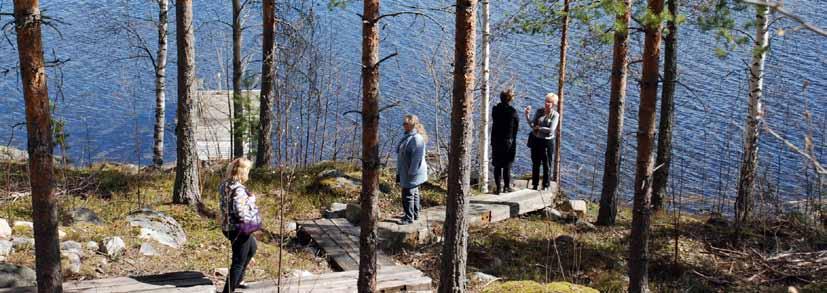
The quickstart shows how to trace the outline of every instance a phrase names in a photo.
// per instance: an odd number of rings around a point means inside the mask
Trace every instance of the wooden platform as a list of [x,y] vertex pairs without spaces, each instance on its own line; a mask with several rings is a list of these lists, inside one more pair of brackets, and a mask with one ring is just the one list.
[[[206,276],[199,272],[189,271],[185,272],[176,272],[157,275],[128,277],[121,277],[106,279],[100,279],[80,281],[71,281],[63,284],[63,292],[106,293],[135,292],[160,293],[170,293],[174,292],[185,293],[197,293],[216,292],[216,289],[212,282]],[[38,292],[35,287],[0,289],[0,293],[29,293]]]
[[[538,191],[527,189],[519,190],[509,193],[503,193],[499,195],[487,194],[471,197],[469,205],[468,216],[469,226],[478,226],[501,221],[541,209],[551,205],[557,193],[557,185],[553,183],[548,191]],[[383,220],[377,224],[377,231],[381,240],[381,244],[387,247],[404,246],[409,247],[440,240],[442,236],[442,231],[446,215],[444,206],[436,206],[421,211],[419,220],[409,225],[401,225],[395,220]]]
[[[321,249],[325,254],[335,270],[342,271],[359,270],[359,237],[360,229],[343,218],[334,218],[332,219],[320,219],[300,221],[297,223],[299,227],[300,236],[308,240],[312,239]],[[380,268],[385,267],[395,266],[393,260],[380,251],[377,251],[377,261]]]
[[[290,293],[319,292],[317,293],[327,292],[334,293],[357,292],[357,286],[358,270],[354,271],[349,271],[330,273],[310,277],[282,280],[282,283],[280,292]],[[431,279],[425,275],[420,271],[408,266],[380,266],[377,278],[377,289],[381,292],[431,292]],[[277,282],[273,280],[250,283],[248,289],[236,290],[237,292],[252,293],[277,292]]]

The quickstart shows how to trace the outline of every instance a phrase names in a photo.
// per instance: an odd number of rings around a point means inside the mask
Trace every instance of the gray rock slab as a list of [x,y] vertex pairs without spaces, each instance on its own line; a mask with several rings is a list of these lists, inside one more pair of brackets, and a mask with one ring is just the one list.
[[186,234],[180,224],[173,218],[162,213],[148,209],[142,209],[131,213],[126,217],[131,226],[136,226],[141,228],[140,237],[144,239],[151,239],[156,241],[161,244],[174,248],[179,248],[185,244],[187,240]]
[[34,286],[36,281],[36,276],[35,271],[29,268],[5,263],[0,263],[0,288],[10,288],[21,287]]

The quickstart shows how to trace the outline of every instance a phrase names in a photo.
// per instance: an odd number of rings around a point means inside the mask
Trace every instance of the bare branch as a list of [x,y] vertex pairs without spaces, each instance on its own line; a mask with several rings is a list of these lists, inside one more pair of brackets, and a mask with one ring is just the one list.
[[801,24],[805,28],[822,36],[827,37],[827,30],[816,26],[808,22],[797,15],[785,9],[782,2],[778,1],[779,2],[764,0],[738,0],[741,2],[750,4],[766,6],[777,12],[782,14],[788,17]]
[[765,122],[764,124],[764,130],[785,144],[789,148],[802,156],[811,162],[815,168],[817,173],[827,176],[827,170],[821,165],[819,161],[810,154],[799,148],[788,140],[782,137],[768,126]]
[[380,113],[387,110],[400,105],[400,100],[399,102],[398,100],[393,103],[385,106],[379,109],[378,112],[379,113]]

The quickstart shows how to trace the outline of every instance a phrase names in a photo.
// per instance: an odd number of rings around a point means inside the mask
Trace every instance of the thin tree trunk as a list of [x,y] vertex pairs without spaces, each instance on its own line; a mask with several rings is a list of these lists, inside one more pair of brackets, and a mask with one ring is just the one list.
[[195,81],[195,42],[193,22],[192,0],[176,0],[176,23],[178,96],[176,132],[177,138],[177,156],[176,175],[173,193],[173,202],[179,204],[200,205],[201,201],[199,183],[196,147],[194,132],[195,127],[193,113],[195,105],[196,86]]
[[167,58],[168,12],[168,0],[158,0],[159,10],[158,35],[158,47],[156,57],[156,66],[155,70],[156,76],[155,84],[156,100],[154,137],[153,158],[153,164],[159,168],[163,163],[164,146],[165,111],[166,69]]
[[272,165],[272,123],[273,113],[272,109],[274,74],[274,60],[275,56],[274,52],[275,24],[275,0],[264,0],[262,4],[263,8],[263,56],[259,116],[259,135],[256,157],[256,167],[265,167]]
[[475,79],[476,16],[477,0],[456,0],[455,50],[453,92],[451,115],[451,147],[449,157],[448,190],[448,197],[446,201],[446,220],[444,224],[444,242],[442,257],[439,292],[443,293],[452,292],[465,292],[466,288],[467,243],[468,239],[468,198],[470,194],[470,147],[472,140],[472,115],[473,91]]
[[56,200],[53,190],[53,171],[52,132],[46,72],[44,66],[41,27],[42,17],[38,0],[21,0],[13,2],[21,78],[25,103],[29,161],[30,183],[32,190],[32,216],[34,224],[36,277],[39,293],[63,292],[59,245]]
[[654,174],[653,183],[652,206],[653,210],[657,211],[663,209],[663,200],[667,195],[667,188],[671,159],[674,116],[674,102],[675,88],[677,81],[677,64],[678,28],[676,22],[676,18],[678,14],[678,0],[667,0],[667,4],[670,14],[674,17],[666,23],[669,33],[664,38],[665,43],[664,60],[664,76],[660,114],[659,129],[657,151],[657,158],[655,166],[659,166]]
[[362,190],[360,198],[362,212],[360,222],[360,260],[358,284],[358,292],[377,292],[377,265],[376,246],[378,241],[376,232],[377,210],[377,200],[376,191],[379,185],[380,162],[379,153],[379,76],[379,30],[378,23],[380,16],[380,0],[365,0],[363,10],[364,15],[362,21],[362,153],[363,171],[362,180]]
[[232,27],[233,33],[232,37],[233,45],[233,73],[232,77],[233,95],[233,119],[236,126],[233,130],[233,155],[235,158],[244,156],[244,129],[247,127],[240,127],[239,124],[244,125],[243,120],[243,101],[241,89],[242,68],[241,51],[242,40],[241,13],[242,7],[241,0],[233,0],[232,4],[233,8],[233,20]]
[[[643,60],[643,67],[640,88],[641,95],[638,118],[636,175],[634,185],[635,190],[633,208],[633,215],[630,240],[629,282],[629,291],[633,293],[648,292],[648,243],[651,206],[650,208],[651,185],[653,166],[652,154],[655,132],[655,128],[661,34],[661,24],[659,20],[656,24],[645,25],[645,38]],[[663,0],[649,0],[648,5],[649,10],[655,15],[660,15],[663,9]]]
[[555,152],[554,159],[554,166],[553,181],[557,182],[558,186],[561,186],[561,157],[562,133],[563,124],[564,102],[564,88],[566,77],[566,61],[568,42],[569,10],[569,4],[570,0],[564,0],[563,21],[560,50],[559,78],[558,79],[558,94],[559,100],[557,110],[559,114],[558,126],[556,130]]
[[482,23],[483,27],[482,42],[482,74],[481,87],[480,120],[479,131],[480,129],[479,144],[479,161],[480,165],[479,170],[480,192],[484,193],[488,192],[489,171],[489,121],[490,93],[489,76],[490,72],[489,68],[490,50],[489,0],[482,0]]
[[762,118],[763,79],[766,55],[768,51],[768,7],[756,4],[756,32],[752,60],[750,68],[748,112],[744,136],[744,152],[740,172],[738,190],[735,206],[737,228],[748,219],[754,201],[752,193],[758,162],[758,152],[760,128],[759,124]]
[[609,115],[608,130],[600,207],[596,224],[608,226],[615,224],[617,210],[615,198],[618,190],[619,176],[621,161],[621,147],[623,139],[622,133],[624,120],[625,101],[627,81],[628,50],[629,42],[629,24],[631,20],[631,14],[632,0],[624,0],[624,13],[616,16],[616,20],[623,29],[615,32],[614,39],[613,60],[611,78],[610,110]]

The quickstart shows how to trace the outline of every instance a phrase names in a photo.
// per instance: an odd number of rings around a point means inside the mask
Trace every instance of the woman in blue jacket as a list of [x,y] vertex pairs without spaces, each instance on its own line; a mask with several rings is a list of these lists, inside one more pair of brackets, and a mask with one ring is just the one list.
[[426,153],[427,135],[421,123],[416,115],[405,115],[403,125],[405,133],[397,146],[397,177],[402,189],[402,198],[404,215],[400,222],[401,225],[409,224],[419,219],[418,218],[421,207],[419,186],[427,180],[428,176],[428,169],[425,157]]

